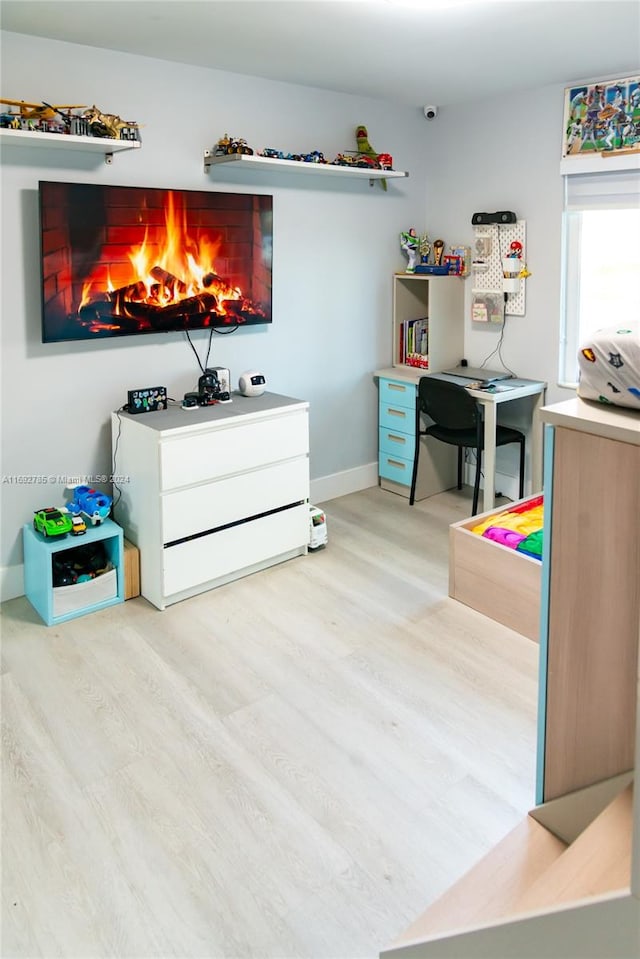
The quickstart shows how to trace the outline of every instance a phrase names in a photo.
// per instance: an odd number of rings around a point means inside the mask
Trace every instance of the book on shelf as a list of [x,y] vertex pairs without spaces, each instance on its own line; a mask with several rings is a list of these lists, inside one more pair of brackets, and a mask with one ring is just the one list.
[[428,369],[429,340],[428,331],[428,321],[426,317],[403,321],[399,327],[399,344],[398,360],[402,364]]

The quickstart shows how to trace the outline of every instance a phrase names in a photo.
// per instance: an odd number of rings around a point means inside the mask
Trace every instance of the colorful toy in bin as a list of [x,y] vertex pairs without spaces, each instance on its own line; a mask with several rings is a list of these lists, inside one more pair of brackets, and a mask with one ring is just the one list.
[[67,508],[72,515],[84,514],[90,521],[93,526],[101,524],[110,514],[112,503],[112,498],[106,494],[99,492],[91,487],[82,485],[75,487],[72,501],[67,504]]

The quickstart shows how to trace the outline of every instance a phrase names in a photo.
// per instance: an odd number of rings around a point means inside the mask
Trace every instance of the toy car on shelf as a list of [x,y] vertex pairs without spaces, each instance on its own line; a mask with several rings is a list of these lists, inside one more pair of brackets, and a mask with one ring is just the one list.
[[83,485],[75,487],[72,501],[67,504],[67,508],[72,515],[84,514],[94,526],[99,525],[107,518],[111,510],[112,500],[110,496],[99,492],[88,486]]
[[331,163],[331,165],[350,166],[354,166],[354,157],[343,153],[339,153],[334,159]]
[[326,164],[327,162],[325,158],[323,153],[319,151],[313,151],[303,155],[301,159],[305,162],[310,163],[315,163]]
[[87,527],[85,522],[81,515],[72,515],[71,517],[72,525],[71,534],[75,536],[82,535],[86,533]]
[[33,523],[34,529],[42,534],[45,538],[51,536],[65,536],[72,528],[72,520],[68,514],[54,507],[47,507],[39,510],[34,513]]

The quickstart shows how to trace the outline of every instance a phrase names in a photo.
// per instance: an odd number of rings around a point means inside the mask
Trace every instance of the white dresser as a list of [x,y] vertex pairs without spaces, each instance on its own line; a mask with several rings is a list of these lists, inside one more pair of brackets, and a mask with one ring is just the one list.
[[250,398],[235,394],[231,403],[189,411],[176,407],[143,415],[112,413],[112,444],[114,477],[122,497],[114,484],[115,515],[127,538],[140,549],[141,594],[159,609],[262,568],[306,553],[309,539],[309,439],[307,402],[266,392],[263,396]]

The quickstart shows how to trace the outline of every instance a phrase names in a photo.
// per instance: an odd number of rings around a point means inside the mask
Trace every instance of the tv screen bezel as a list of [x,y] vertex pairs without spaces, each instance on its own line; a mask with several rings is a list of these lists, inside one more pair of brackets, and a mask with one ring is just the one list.
[[[41,339],[43,344],[54,343],[77,343],[120,341],[125,338],[207,331],[230,332],[237,329],[252,328],[271,325],[273,321],[273,195],[269,193],[185,189],[180,187],[164,187],[74,182],[68,181],[40,180],[38,184],[38,217],[41,323]],[[198,197],[208,202],[213,198],[223,198],[226,205],[231,198],[238,198],[240,207],[246,208],[248,200],[259,199],[260,213],[260,246],[263,252],[264,268],[268,276],[268,296],[260,304],[264,312],[245,315],[239,321],[235,319],[216,323],[211,321],[207,313],[200,314],[187,324],[177,319],[174,325],[166,328],[156,328],[92,332],[85,332],[82,327],[68,327],[61,332],[54,327],[60,325],[60,319],[48,315],[45,291],[45,207],[51,208],[51,202],[47,195],[50,189],[61,187],[72,188],[79,191],[101,191],[107,198],[116,191],[128,191],[139,192],[141,199],[144,195],[175,194],[185,201],[184,208],[188,206],[188,199]],[[78,277],[69,279],[78,283]]]

